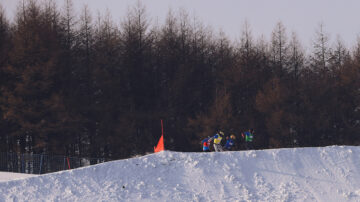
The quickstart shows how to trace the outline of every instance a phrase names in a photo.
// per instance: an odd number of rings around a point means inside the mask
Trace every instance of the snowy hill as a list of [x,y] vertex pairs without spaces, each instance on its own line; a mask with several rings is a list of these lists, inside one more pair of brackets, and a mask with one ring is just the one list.
[[355,147],[331,146],[333,147],[314,148],[280,149],[214,153],[183,153],[166,151],[141,157],[110,162],[72,170],[4,182],[0,182],[0,201],[154,201],[360,201],[360,147]]
[[37,176],[35,175],[28,174],[16,173],[0,172],[0,182],[5,181],[7,181],[17,179],[21,179],[33,176]]

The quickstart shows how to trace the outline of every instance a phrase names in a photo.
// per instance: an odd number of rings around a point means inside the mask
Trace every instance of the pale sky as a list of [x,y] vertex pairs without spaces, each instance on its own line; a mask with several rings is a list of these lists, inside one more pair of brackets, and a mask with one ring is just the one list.
[[[158,19],[159,23],[162,24],[170,8],[176,12],[181,8],[186,10],[191,16],[195,16],[206,25],[210,25],[216,33],[221,30],[231,39],[239,39],[245,19],[249,22],[255,40],[263,34],[268,41],[277,22],[281,21],[285,25],[288,36],[290,37],[292,31],[296,32],[304,47],[311,47],[311,42],[314,38],[316,29],[321,21],[324,25],[325,32],[329,34],[331,43],[333,43],[337,35],[340,35],[346,45],[351,47],[356,41],[357,36],[360,34],[360,0],[265,0],[139,0],[145,5],[149,18],[154,22]],[[78,16],[84,4],[89,6],[94,16],[96,15],[98,11],[104,13],[106,9],[109,9],[115,22],[119,22],[126,14],[128,7],[136,4],[136,0],[73,0]],[[18,0],[0,0],[0,4],[4,7],[8,16],[12,17],[15,11]],[[55,0],[61,6],[64,0]]]

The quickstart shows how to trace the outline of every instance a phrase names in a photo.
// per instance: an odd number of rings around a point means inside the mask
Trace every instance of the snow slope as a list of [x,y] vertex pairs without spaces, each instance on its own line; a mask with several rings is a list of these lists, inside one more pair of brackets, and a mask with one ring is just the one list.
[[214,153],[184,153],[167,151],[136,158],[109,162],[83,168],[4,182],[0,182],[0,201],[360,201],[360,147],[342,146],[330,146],[332,147],[263,150]]
[[0,173],[0,182],[5,181],[7,181],[17,179],[21,179],[33,176],[34,176],[36,175],[27,174],[17,173],[1,172]]

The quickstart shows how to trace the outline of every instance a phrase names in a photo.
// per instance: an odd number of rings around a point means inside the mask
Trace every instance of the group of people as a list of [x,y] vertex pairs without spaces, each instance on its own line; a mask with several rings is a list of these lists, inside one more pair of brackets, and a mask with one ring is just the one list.
[[[215,152],[228,151],[234,150],[236,135],[233,133],[228,136],[225,137],[225,135],[223,131],[219,130],[213,137],[208,136],[208,137],[202,140],[203,151],[206,152],[210,152],[211,150],[211,144],[213,144],[213,149],[214,147]],[[251,149],[252,147],[252,143],[254,136],[254,131],[253,129],[249,129],[249,130],[242,133],[241,132],[241,137],[245,143],[246,150],[247,149]],[[225,141],[222,140],[224,139]]]

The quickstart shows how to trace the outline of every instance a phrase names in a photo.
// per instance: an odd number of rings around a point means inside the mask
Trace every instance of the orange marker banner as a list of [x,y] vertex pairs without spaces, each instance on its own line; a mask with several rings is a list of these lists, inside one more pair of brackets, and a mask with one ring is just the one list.
[[164,151],[164,144],[163,137],[162,135],[156,147],[154,147],[154,152],[156,153],[157,152]]
[[163,134],[164,136],[163,131],[163,122],[161,119],[161,124],[162,134],[160,139],[156,147],[154,147],[154,153],[158,152],[163,151],[165,150],[164,145],[164,141]]

